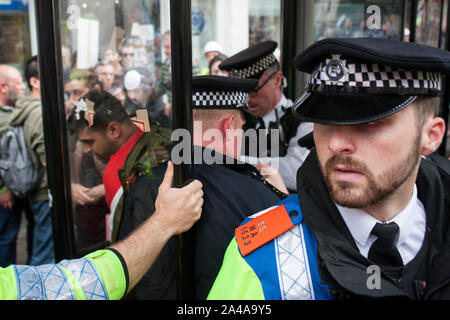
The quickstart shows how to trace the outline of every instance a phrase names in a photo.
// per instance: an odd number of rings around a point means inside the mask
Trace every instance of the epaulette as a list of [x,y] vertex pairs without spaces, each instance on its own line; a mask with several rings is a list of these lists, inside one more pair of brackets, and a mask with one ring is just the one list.
[[245,256],[294,227],[294,225],[291,220],[284,204],[257,216],[251,220],[235,229],[235,237],[242,256]]

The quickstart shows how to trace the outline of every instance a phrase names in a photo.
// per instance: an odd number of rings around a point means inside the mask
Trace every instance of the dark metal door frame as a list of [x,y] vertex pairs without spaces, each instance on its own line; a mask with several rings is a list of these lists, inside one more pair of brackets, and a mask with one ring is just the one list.
[[293,65],[293,60],[297,54],[296,49],[297,30],[296,26],[297,2],[296,0],[281,0],[281,46],[280,44],[282,69],[283,73],[287,80],[287,87],[285,90],[285,94],[288,99],[295,100],[295,68]]
[[[170,0],[170,7],[171,26],[172,78],[172,96],[173,130],[183,128],[189,130],[191,139],[190,144],[192,146],[192,92],[191,88],[192,76],[192,44],[191,21],[191,0]],[[194,265],[194,243],[193,232],[192,230],[177,236],[177,295],[179,299],[195,299]],[[180,185],[191,177],[192,166],[189,164],[183,164],[175,167],[175,185]],[[192,159],[192,147],[190,159]]]
[[61,51],[59,15],[59,1],[45,0],[38,0],[36,4],[36,15],[38,38],[39,65],[41,84],[41,94],[43,110],[43,121],[47,162],[48,185],[51,194],[53,235],[56,261],[67,258],[75,257],[76,250],[73,226],[72,200],[70,185],[70,166],[68,157],[66,127],[64,107],[62,64]]

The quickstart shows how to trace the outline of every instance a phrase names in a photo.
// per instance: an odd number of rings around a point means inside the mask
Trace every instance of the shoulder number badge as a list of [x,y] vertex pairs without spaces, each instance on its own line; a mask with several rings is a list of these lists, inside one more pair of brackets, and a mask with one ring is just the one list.
[[282,205],[271,210],[249,221],[245,224],[237,228],[235,231],[236,240],[242,255],[245,256],[294,227],[294,226],[284,205]]

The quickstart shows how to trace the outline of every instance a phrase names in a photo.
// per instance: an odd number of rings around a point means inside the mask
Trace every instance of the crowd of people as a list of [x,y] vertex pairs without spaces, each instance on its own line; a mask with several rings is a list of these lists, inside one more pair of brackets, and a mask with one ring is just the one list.
[[[88,70],[78,70],[68,48],[62,47],[64,75],[64,111],[67,119],[72,198],[77,246],[88,249],[102,243],[102,248],[79,259],[54,261],[50,203],[46,174],[25,197],[17,197],[2,180],[0,195],[0,272],[13,280],[0,284],[0,298],[21,299],[87,299],[92,298],[177,299],[176,243],[173,236],[191,229],[194,235],[195,299],[266,299],[449,298],[448,277],[448,193],[450,170],[448,160],[435,154],[445,132],[445,123],[439,116],[440,72],[450,73],[449,54],[439,49],[388,39],[325,39],[311,46],[297,56],[294,62],[297,69],[311,75],[304,94],[294,103],[283,92],[287,84],[276,55],[277,43],[271,40],[257,43],[229,57],[223,54],[220,45],[212,41],[204,47],[209,69],[201,71],[193,64],[192,98],[193,122],[192,152],[196,161],[192,167],[192,180],[185,186],[173,186],[173,152],[176,148],[172,142],[171,39],[169,31],[160,38],[166,60],[158,66],[145,64],[138,38],[124,39],[117,52],[108,49],[96,66]],[[15,67],[0,65],[0,132],[6,132],[10,126],[23,126],[26,143],[35,169],[46,168],[38,58],[33,56],[25,65],[25,82]],[[29,229],[28,266],[15,266],[15,241],[22,211],[26,213]],[[369,286],[367,268],[373,264],[381,268],[382,289],[376,290]],[[55,270],[65,270],[57,277],[80,289],[76,291],[57,282],[45,284],[39,281]],[[101,280],[105,285],[92,291],[90,283]],[[415,51],[414,61],[406,63],[404,56]],[[21,286],[37,287],[41,290],[20,291]],[[211,137],[207,132],[212,130],[221,134]],[[24,95],[26,84],[31,94]],[[55,263],[59,268],[44,267]]]

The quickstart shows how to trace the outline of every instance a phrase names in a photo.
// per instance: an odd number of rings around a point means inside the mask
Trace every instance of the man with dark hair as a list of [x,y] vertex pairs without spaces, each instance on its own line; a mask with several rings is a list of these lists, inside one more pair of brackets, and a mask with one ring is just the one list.
[[[210,299],[294,299],[311,300],[334,299],[450,299],[450,244],[448,215],[450,211],[450,161],[432,155],[441,144],[445,129],[445,122],[438,115],[442,85],[443,73],[450,74],[450,52],[418,44],[384,39],[367,38],[349,39],[341,38],[318,41],[296,57],[294,62],[298,70],[311,74],[303,95],[295,103],[295,114],[304,121],[314,122],[314,139],[316,147],[297,172],[297,195],[292,196],[266,212],[261,212],[246,221],[238,228],[225,256],[222,268],[210,294]],[[250,239],[244,237],[254,229]]]
[[[244,128],[246,130],[244,147],[245,161],[255,165],[263,163],[267,164],[278,169],[287,187],[291,191],[295,190],[295,173],[298,167],[306,158],[312,146],[307,143],[302,143],[312,132],[312,123],[302,122],[293,116],[292,101],[284,97],[283,90],[286,85],[286,79],[283,75],[280,65],[274,54],[277,44],[273,41],[266,41],[250,47],[234,55],[221,63],[218,68],[230,72],[231,77],[247,79],[255,79],[259,81],[258,86],[250,93],[248,110],[252,117],[247,117],[247,122]],[[254,143],[252,140],[254,129],[257,129],[256,138],[258,139],[257,148],[252,148]]]
[[[77,105],[70,123],[76,127],[78,138],[83,144],[85,152],[92,152],[107,164],[104,172],[103,181],[105,188],[105,199],[111,211],[111,215],[108,224],[111,231],[110,237],[112,242],[125,238],[153,213],[155,209],[155,200],[158,194],[158,188],[164,176],[171,146],[170,130],[159,127],[155,122],[150,122],[150,128],[142,129],[135,124],[140,120],[132,120],[118,100],[110,94],[104,91],[90,91]],[[131,296],[140,299],[176,299],[176,276],[175,250],[173,240],[169,240],[161,252],[159,257],[153,266],[140,282]]]

